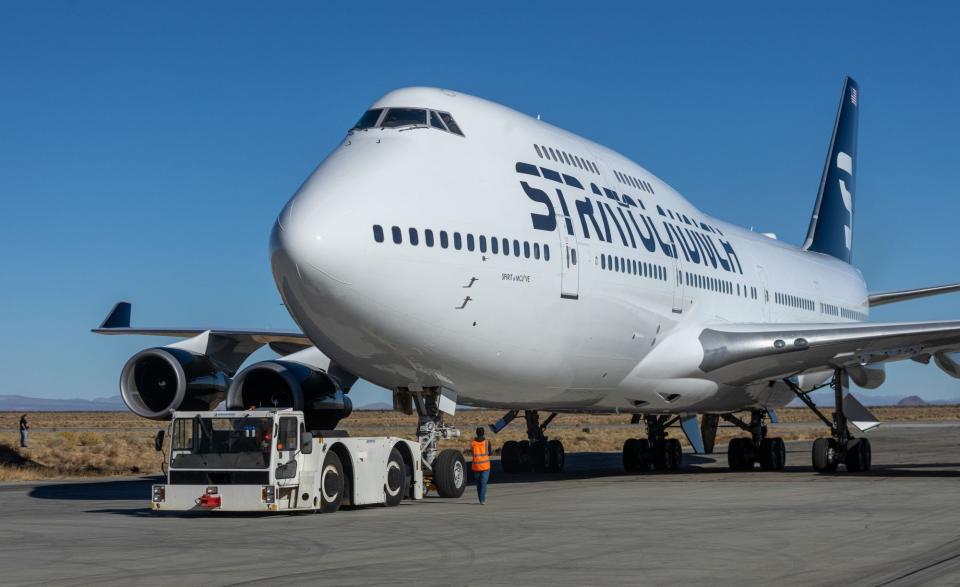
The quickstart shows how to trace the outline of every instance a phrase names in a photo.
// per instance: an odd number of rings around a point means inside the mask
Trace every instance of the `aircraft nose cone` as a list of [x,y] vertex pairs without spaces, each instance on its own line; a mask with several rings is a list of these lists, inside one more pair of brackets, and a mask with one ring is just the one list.
[[290,279],[313,281],[312,277],[332,279],[342,284],[349,284],[349,267],[343,245],[345,237],[335,206],[326,205],[321,193],[300,193],[288,203],[277,219],[271,235],[271,260],[276,278],[283,276]]

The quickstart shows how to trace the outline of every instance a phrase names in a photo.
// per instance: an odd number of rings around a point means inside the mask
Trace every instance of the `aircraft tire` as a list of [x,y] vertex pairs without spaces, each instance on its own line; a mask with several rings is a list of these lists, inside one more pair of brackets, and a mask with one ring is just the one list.
[[749,442],[749,438],[737,437],[730,440],[728,447],[728,467],[733,471],[744,471],[748,469],[745,451],[743,447],[745,441]]
[[666,449],[669,454],[668,470],[674,471],[680,468],[682,461],[682,448],[678,439],[668,439],[666,442]]
[[565,451],[562,442],[558,440],[550,440],[547,444],[550,455],[549,471],[556,473],[562,472],[565,464]]
[[532,471],[537,472],[546,472],[550,467],[550,452],[546,441],[539,440],[530,443],[530,463]]
[[846,453],[845,464],[848,472],[864,472],[870,470],[871,460],[871,452],[869,440],[864,438],[858,438],[850,440]]
[[830,458],[831,451],[835,454],[837,447],[836,439],[831,438],[819,438],[814,441],[812,452],[812,464],[815,471],[819,473],[827,473],[836,471],[837,463]]
[[522,459],[520,444],[516,441],[511,440],[504,443],[501,452],[501,466],[504,473],[511,474],[520,472]]
[[652,464],[652,454],[650,448],[650,444],[648,439],[638,439],[637,443],[638,451],[638,470],[642,472],[648,472]]
[[783,469],[785,457],[785,446],[781,438],[766,438],[761,441],[758,458],[761,470],[766,471],[779,471]]
[[453,449],[446,449],[441,451],[434,462],[433,473],[433,481],[441,498],[460,498],[464,492],[466,485],[466,470],[465,461],[461,452]]
[[635,472],[640,470],[640,466],[639,457],[641,456],[639,450],[639,440],[635,438],[629,438],[624,443],[622,451],[623,464],[625,472]]
[[651,452],[653,457],[653,465],[655,470],[660,471],[665,471],[670,470],[671,460],[672,456],[668,450],[666,441],[660,441],[652,442]]

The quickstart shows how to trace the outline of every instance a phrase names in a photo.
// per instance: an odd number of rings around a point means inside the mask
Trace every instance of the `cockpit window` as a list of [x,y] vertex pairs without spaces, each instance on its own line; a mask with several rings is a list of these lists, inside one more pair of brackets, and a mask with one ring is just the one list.
[[431,111],[430,121],[432,126],[441,130],[447,130],[440,118],[438,113],[434,111]]
[[423,109],[403,108],[389,108],[380,126],[388,128],[412,125],[427,125],[427,111]]
[[377,123],[383,110],[382,108],[377,108],[366,111],[352,129],[367,129],[376,126]]
[[430,110],[423,108],[376,108],[366,111],[358,122],[352,127],[351,131],[375,128],[426,127],[456,134],[462,137],[465,136],[461,129],[449,113]]
[[459,135],[464,136],[462,132],[457,124],[449,113],[441,112],[439,114],[449,130],[454,133]]

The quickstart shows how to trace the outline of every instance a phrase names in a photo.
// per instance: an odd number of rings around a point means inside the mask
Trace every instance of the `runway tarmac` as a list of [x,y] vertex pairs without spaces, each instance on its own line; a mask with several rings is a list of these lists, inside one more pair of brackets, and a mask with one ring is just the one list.
[[569,454],[568,471],[559,476],[503,476],[495,469],[487,506],[478,506],[472,486],[460,500],[429,499],[392,508],[366,508],[329,515],[238,516],[153,515],[147,506],[150,479],[0,486],[0,583],[5,585],[250,584],[589,585],[636,584],[805,584],[901,585],[960,584],[960,423],[887,426],[871,434],[875,470],[868,474],[815,475],[810,469],[809,442],[788,443],[787,472],[731,473],[725,469],[725,455],[698,457],[689,454],[680,473],[629,475],[621,473],[618,453]]

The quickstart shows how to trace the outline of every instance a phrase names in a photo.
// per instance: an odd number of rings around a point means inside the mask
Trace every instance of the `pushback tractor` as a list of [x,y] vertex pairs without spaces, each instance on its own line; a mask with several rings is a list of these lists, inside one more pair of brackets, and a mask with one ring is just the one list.
[[[376,505],[395,506],[405,499],[422,500],[425,488],[419,443],[392,437],[350,437],[343,431],[311,431],[306,429],[303,412],[290,409],[257,409],[246,411],[175,411],[170,425],[166,483],[153,485],[151,504],[153,511],[225,511],[268,512],[291,511],[335,512],[343,505]],[[157,449],[162,449],[165,432],[157,435]]]

